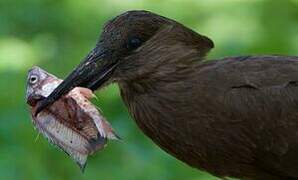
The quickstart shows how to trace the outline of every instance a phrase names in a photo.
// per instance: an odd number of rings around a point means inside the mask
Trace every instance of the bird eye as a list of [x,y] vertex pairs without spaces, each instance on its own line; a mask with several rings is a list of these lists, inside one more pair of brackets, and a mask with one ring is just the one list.
[[31,84],[35,84],[38,80],[38,77],[35,75],[31,75],[29,79],[29,81]]
[[139,38],[133,37],[135,38],[130,38],[128,42],[127,47],[129,49],[135,49],[139,47],[142,43],[142,42]]

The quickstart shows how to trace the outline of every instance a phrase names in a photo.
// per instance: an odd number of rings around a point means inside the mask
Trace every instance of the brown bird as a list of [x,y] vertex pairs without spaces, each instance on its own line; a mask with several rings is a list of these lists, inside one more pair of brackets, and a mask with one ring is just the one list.
[[112,82],[118,83],[121,91],[121,95],[129,111],[142,131],[164,150],[189,165],[208,172],[219,177],[231,177],[260,180],[298,179],[298,57],[274,56],[246,56],[225,58],[220,60],[204,61],[206,55],[213,47],[213,42],[208,38],[195,32],[175,21],[147,11],[129,11],[114,18],[106,24],[96,46],[74,71],[55,89],[53,93],[39,104],[37,113],[75,87],[80,86],[96,90]]

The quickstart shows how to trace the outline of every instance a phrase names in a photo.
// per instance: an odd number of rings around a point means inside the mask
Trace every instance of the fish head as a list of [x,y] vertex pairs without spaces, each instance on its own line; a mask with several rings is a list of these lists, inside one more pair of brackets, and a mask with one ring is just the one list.
[[27,103],[31,106],[35,106],[38,101],[43,99],[47,97],[62,81],[55,76],[36,66],[33,66],[28,72],[26,87],[26,99]]

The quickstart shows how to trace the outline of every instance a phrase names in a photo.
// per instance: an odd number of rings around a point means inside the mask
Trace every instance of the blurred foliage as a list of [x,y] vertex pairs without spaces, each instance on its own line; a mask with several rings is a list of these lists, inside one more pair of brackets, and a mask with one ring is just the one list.
[[90,158],[84,174],[80,172],[76,164],[63,153],[52,146],[42,137],[35,141],[37,133],[33,128],[24,98],[26,73],[31,66],[37,65],[60,77],[65,77],[80,61],[95,44],[104,22],[124,11],[135,9],[143,9],[152,11],[176,20],[214,40],[216,47],[208,57],[213,58],[225,56],[252,54],[271,54],[298,55],[298,0],[75,0],[0,0],[0,141],[0,179],[121,179],[217,179],[207,174],[191,168],[170,156],[161,150],[142,134],[130,117],[121,99],[116,85],[111,86],[102,91],[97,93],[99,100],[97,104],[103,110],[104,114],[124,140],[120,142],[110,142],[108,147]]

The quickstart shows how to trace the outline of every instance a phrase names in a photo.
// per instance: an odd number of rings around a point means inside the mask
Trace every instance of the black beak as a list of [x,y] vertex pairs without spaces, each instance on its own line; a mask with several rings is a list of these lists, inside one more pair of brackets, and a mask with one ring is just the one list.
[[88,88],[94,91],[100,87],[110,78],[112,73],[117,65],[117,63],[114,63],[108,60],[109,53],[104,49],[99,43],[89,54],[78,66],[75,70],[73,70],[59,86],[46,98],[38,102],[37,105],[35,116],[45,108],[53,103],[62,96],[69,92],[74,88],[79,86]]

